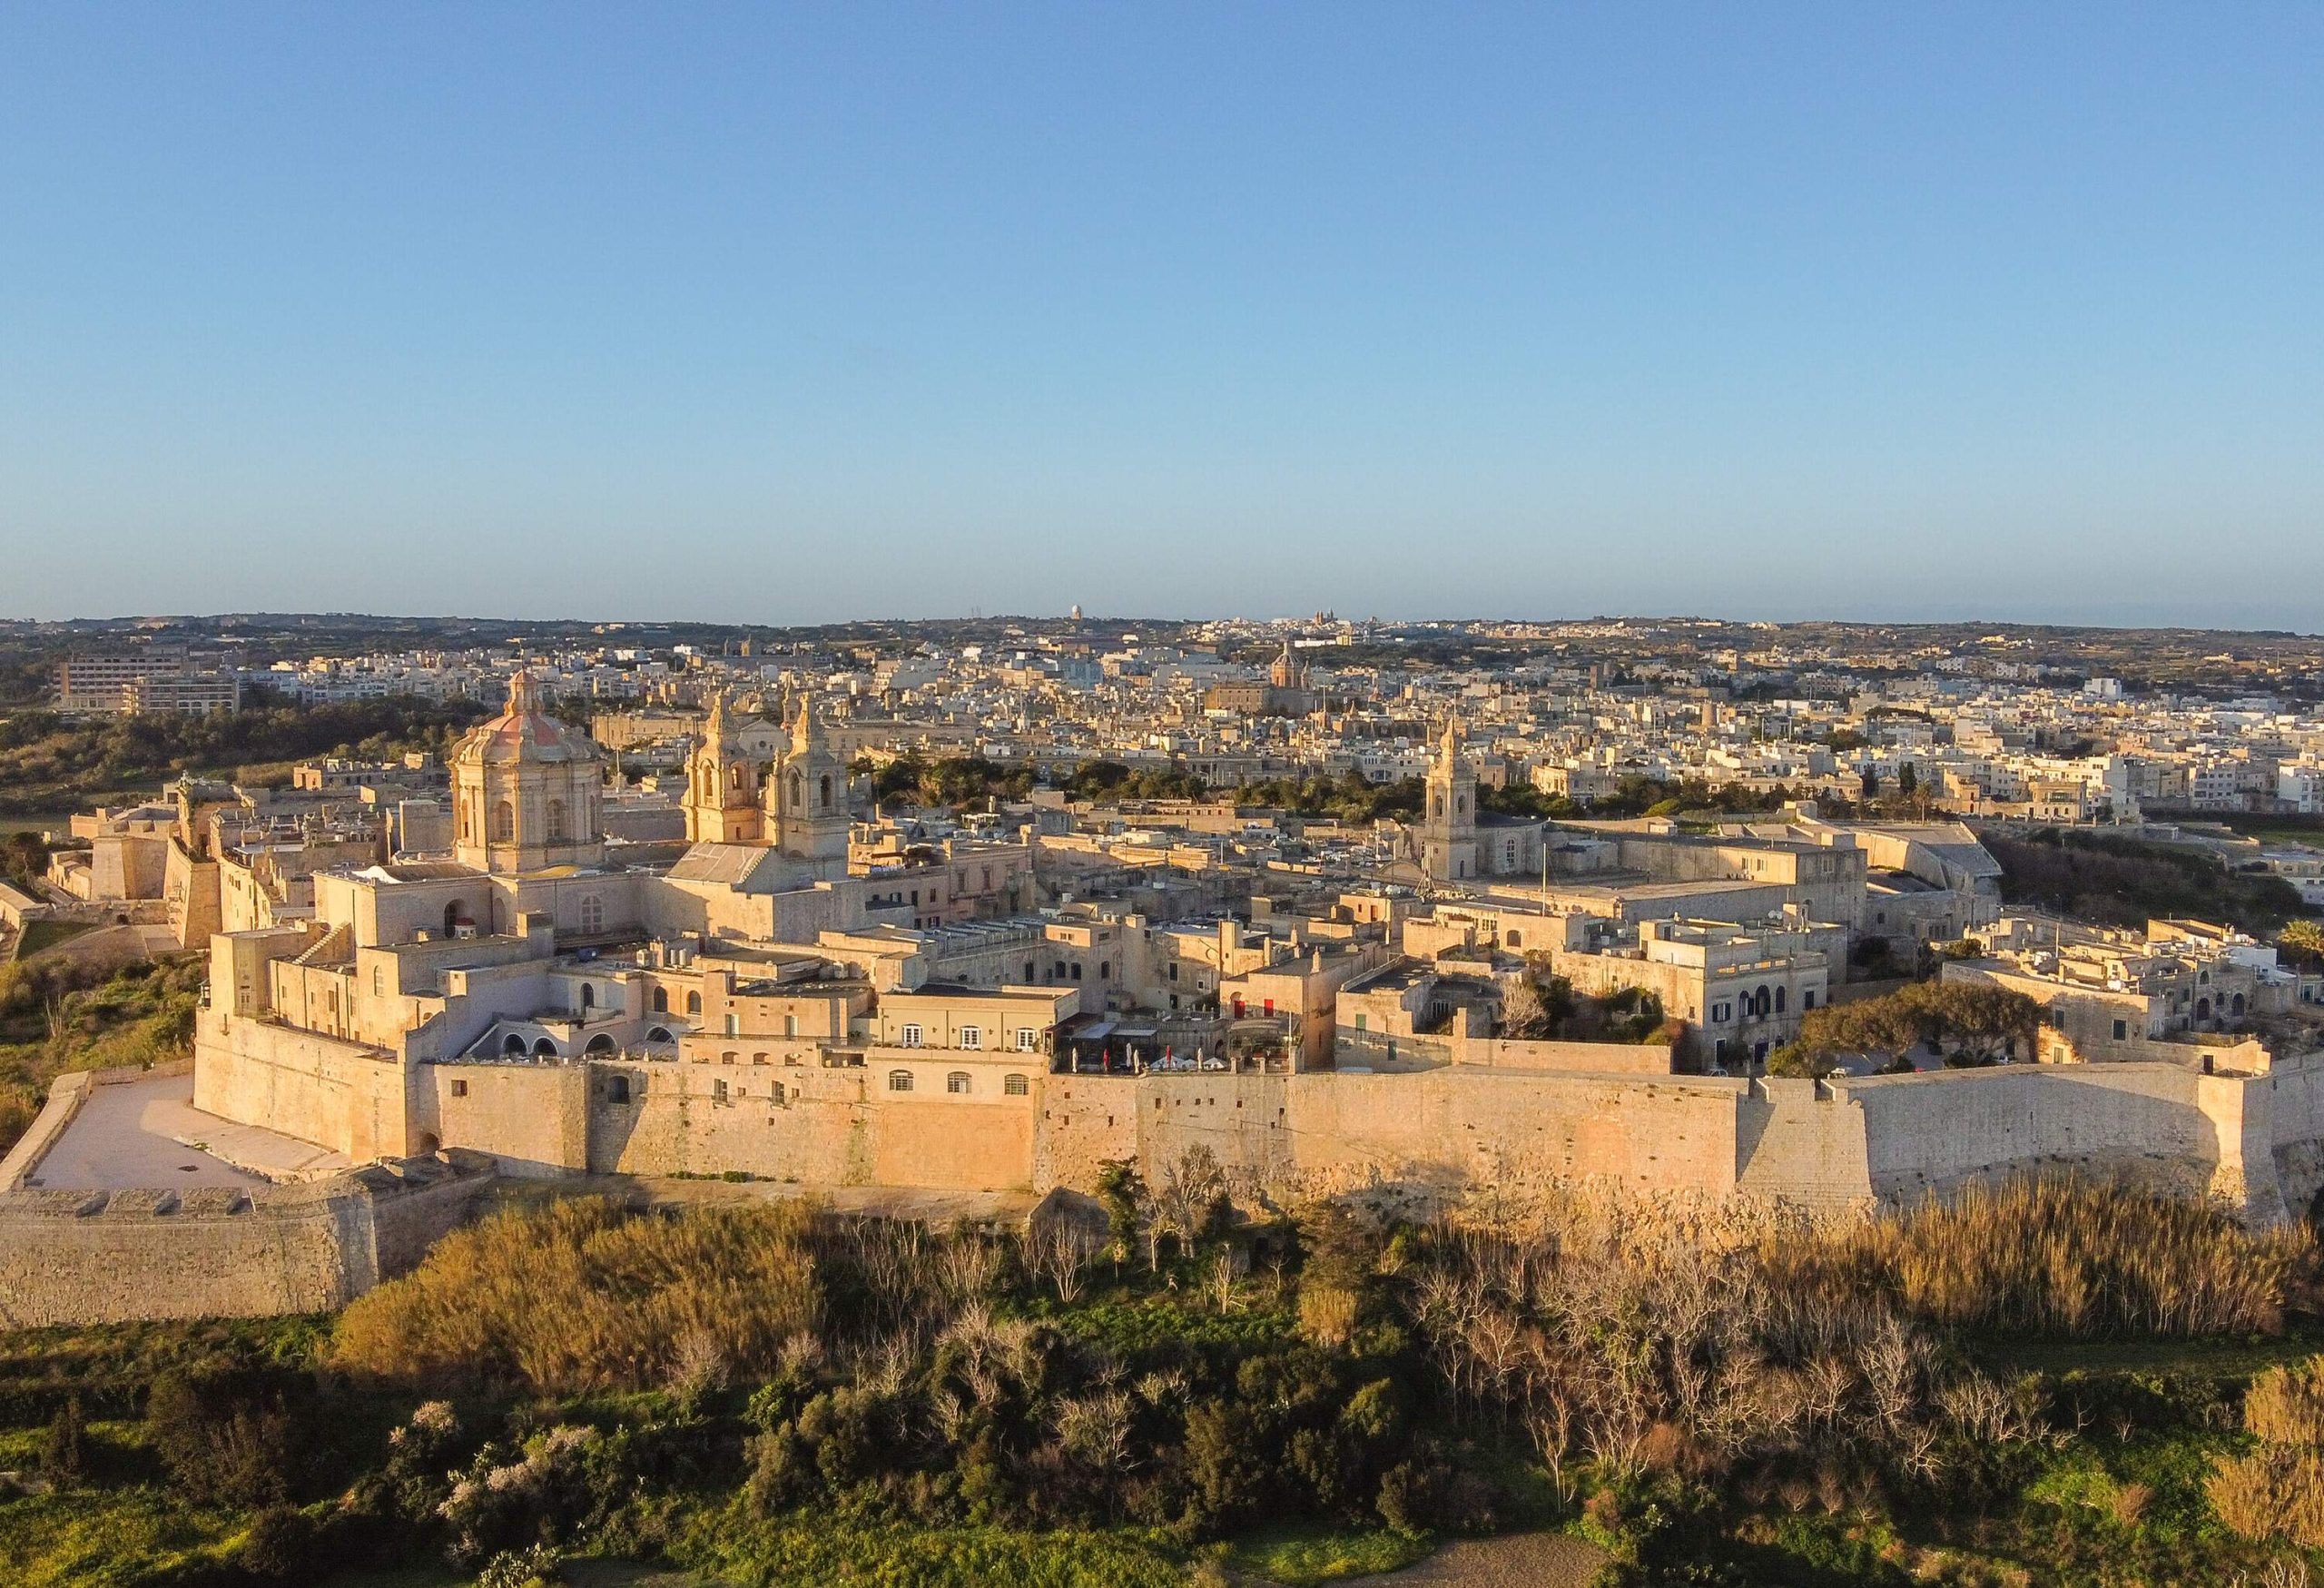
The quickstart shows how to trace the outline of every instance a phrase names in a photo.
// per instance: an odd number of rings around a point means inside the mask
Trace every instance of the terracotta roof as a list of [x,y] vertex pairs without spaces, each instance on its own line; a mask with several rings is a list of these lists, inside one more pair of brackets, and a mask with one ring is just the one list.
[[604,760],[603,753],[588,736],[547,715],[541,708],[537,684],[528,671],[520,671],[512,678],[508,698],[503,713],[477,726],[463,738],[451,757],[456,764],[558,763]]

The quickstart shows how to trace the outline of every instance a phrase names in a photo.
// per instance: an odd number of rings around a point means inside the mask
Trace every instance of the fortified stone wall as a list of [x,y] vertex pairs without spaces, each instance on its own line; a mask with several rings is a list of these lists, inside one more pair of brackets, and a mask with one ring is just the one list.
[[812,1185],[889,1185],[964,1190],[1088,1189],[1107,1160],[1137,1159],[1150,1179],[1200,1143],[1244,1184],[1327,1188],[1393,1179],[1438,1189],[1597,1179],[1647,1191],[1773,1196],[1816,1207],[1908,1202],[2011,1173],[2073,1171],[2220,1197],[2263,1222],[2305,1210],[2324,1186],[2324,1064],[2293,1060],[2259,1075],[2207,1075],[2174,1063],[2044,1065],[1815,1082],[1586,1072],[1471,1063],[1413,1073],[1033,1075],[1029,1095],[996,1097],[988,1077],[956,1097],[933,1072],[907,1095],[882,1089],[882,1068],[654,1063],[404,1065],[348,1044],[205,1011],[195,1100],[200,1108],[264,1123],[361,1158],[454,1146],[492,1154],[507,1173],[745,1174]]
[[470,1217],[490,1178],[418,1161],[395,1170],[379,1165],[312,1185],[123,1191],[15,1191],[0,1196],[0,1327],[21,1327],[148,1319],[266,1316],[335,1308],[417,1263],[434,1242]]
[[278,1131],[333,1148],[358,1160],[406,1155],[417,1149],[410,1137],[414,1111],[407,1096],[406,1067],[398,1057],[371,1048],[212,1007],[197,1012],[194,1107],[229,1119],[261,1124]]
[[[1940,1071],[1909,1077],[1868,1077],[1833,1084],[1835,1108],[1859,1112],[1872,1193],[1890,1201],[1912,1201],[2006,1172],[2075,1172],[2123,1178],[2193,1192],[2210,1191],[2221,1155],[2216,1128],[2201,1103],[2231,1104],[2234,1095],[2206,1100],[2198,1096],[2200,1075],[2169,1065],[2107,1064]],[[2240,1172],[2216,1189],[2240,1201]]]

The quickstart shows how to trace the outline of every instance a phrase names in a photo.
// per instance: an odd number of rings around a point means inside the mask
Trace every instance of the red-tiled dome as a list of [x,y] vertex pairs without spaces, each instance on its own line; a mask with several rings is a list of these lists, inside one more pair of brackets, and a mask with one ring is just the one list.
[[538,686],[528,671],[520,671],[513,676],[505,711],[471,730],[460,742],[451,755],[454,764],[528,763],[555,764],[603,761],[603,752],[586,735],[556,720],[541,709]]

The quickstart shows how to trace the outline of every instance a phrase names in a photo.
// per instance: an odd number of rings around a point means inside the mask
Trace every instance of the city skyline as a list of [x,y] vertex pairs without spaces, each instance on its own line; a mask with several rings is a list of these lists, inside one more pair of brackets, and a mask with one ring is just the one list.
[[805,13],[438,12],[312,20],[229,5],[137,15],[22,7],[0,22],[0,197],[15,218],[0,261],[0,531],[11,615],[347,606],[351,564],[405,610],[601,611],[773,623],[1072,605],[1211,616],[1285,604],[1548,618],[1618,611],[2324,628],[2318,209],[2299,159],[2324,129],[2309,78],[2324,23],[2311,9],[1859,13],[1810,7],[1407,15],[1384,8],[1098,16],[1068,9]]

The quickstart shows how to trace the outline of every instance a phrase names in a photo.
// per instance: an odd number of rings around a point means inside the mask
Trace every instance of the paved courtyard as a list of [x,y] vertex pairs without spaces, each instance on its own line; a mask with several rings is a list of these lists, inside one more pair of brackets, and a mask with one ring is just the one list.
[[191,1075],[156,1077],[94,1088],[74,1120],[25,1180],[26,1188],[113,1190],[159,1187],[245,1186],[322,1176],[349,1166],[344,1156],[274,1132],[231,1122],[192,1108]]

